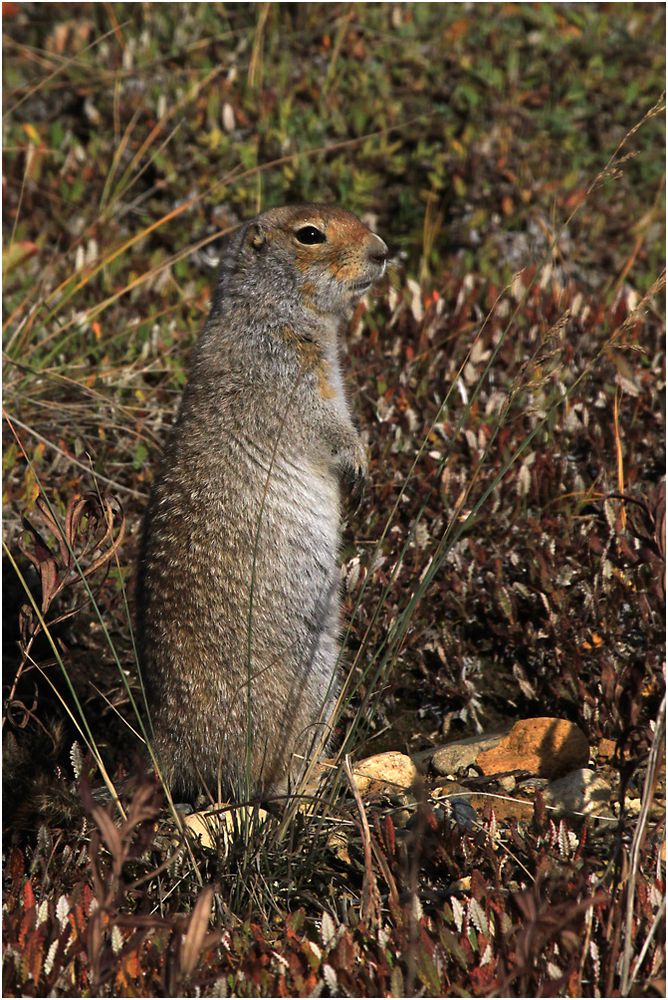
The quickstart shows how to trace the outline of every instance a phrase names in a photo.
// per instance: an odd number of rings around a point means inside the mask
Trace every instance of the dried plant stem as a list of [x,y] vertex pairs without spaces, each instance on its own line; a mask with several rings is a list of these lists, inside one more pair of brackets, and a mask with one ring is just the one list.
[[54,443],[31,427],[20,420],[13,414],[3,409],[3,415],[10,426],[15,425],[25,431],[45,445],[62,456],[69,462],[93,477],[96,482],[101,482],[116,489],[142,500],[147,500],[147,495],[124,485],[103,475],[92,468],[92,464],[86,464],[64,451]]
[[[83,569],[67,537],[60,528],[58,517],[43,489],[42,494],[44,502],[43,511],[60,537],[59,542],[64,548],[63,554],[71,559],[96,615],[115,662],[119,674],[140,727],[151,762],[159,778],[172,815],[178,826],[180,822],[171,792],[166,782],[143,719],[120,661],[107,625],[87,579],[92,568]],[[42,615],[38,611],[37,616],[52,648],[78,710],[85,732],[82,736],[91,750],[112,798],[122,815],[125,815],[116,790],[107,772],[73,685],[63,661]],[[37,608],[35,600],[4,540],[3,545],[33,608]],[[38,475],[18,436],[12,427],[13,432],[25,459],[38,484],[42,488]],[[196,878],[201,886],[203,881],[190,844],[185,841]],[[107,513],[107,532],[111,534],[112,526]],[[112,554],[118,551],[118,538],[114,543]]]
[[247,82],[249,87],[253,88],[256,84],[261,82],[262,70],[262,52],[264,40],[264,33],[267,20],[273,4],[265,2],[260,4],[257,24],[254,36],[253,46],[247,74]]
[[626,910],[624,926],[624,941],[621,970],[621,996],[628,996],[641,961],[640,956],[636,962],[633,975],[630,970],[634,947],[633,928],[637,878],[640,867],[640,852],[644,839],[651,806],[655,795],[657,772],[664,749],[666,725],[666,697],[664,693],[656,721],[653,741],[648,760],[640,811],[633,838],[629,861],[629,873],[626,891]]
[[629,982],[629,993],[633,986],[640,968],[645,958],[650,945],[656,934],[661,922],[665,918],[666,906],[666,899],[665,894],[663,899],[637,958]]
[[[613,412],[614,432],[617,466],[617,480],[619,493],[624,494],[625,490],[624,464],[621,437],[619,427],[619,405],[621,397],[621,389],[617,387],[614,398]],[[626,526],[627,518],[625,505],[623,503],[620,508],[620,523],[622,531],[626,530]]]
[[356,783],[349,755],[345,754],[344,767],[347,779],[357,807],[360,818],[360,828],[363,842],[365,875],[361,901],[360,918],[370,926],[375,926],[378,922],[380,911],[380,897],[373,868],[372,857],[372,843],[369,825],[361,795]]
[[8,558],[32,605],[33,611],[37,618],[42,630],[48,641],[79,713],[81,724],[78,728],[96,762],[106,786],[112,798],[122,815],[125,815],[113,782],[107,770],[81,704],[62,659],[60,652],[40,609],[31,592],[19,567],[16,562],[10,549],[3,539],[3,547]]
[[[14,104],[4,112],[3,118],[7,118],[13,115],[18,108],[35,93],[41,89],[56,76],[72,65],[78,63],[83,54],[96,46],[115,33],[116,29],[114,27],[94,40],[80,52],[74,56],[64,61],[58,66],[48,75],[33,86],[29,88],[23,96]],[[125,20],[120,27],[127,25],[129,21]]]

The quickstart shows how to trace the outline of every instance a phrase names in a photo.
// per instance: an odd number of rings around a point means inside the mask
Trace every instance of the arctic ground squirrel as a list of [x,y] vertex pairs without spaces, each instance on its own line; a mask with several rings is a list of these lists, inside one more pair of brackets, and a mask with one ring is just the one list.
[[351,417],[340,366],[339,344],[359,300],[386,271],[386,243],[351,213],[337,207],[311,204],[269,209],[236,231],[225,252],[209,318],[193,351],[186,388],[154,482],[143,533],[137,590],[140,658],[159,760],[168,784],[182,793],[236,794],[242,789],[261,798],[286,794],[315,746],[327,743],[329,715],[340,690],[338,671],[341,629],[338,562],[342,500],[358,488],[366,473],[366,453]]

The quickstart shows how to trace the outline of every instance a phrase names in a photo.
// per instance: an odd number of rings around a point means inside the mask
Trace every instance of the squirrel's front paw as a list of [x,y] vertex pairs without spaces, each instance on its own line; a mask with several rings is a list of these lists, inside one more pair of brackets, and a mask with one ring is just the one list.
[[368,465],[366,449],[358,438],[351,446],[340,452],[337,456],[337,463],[343,491],[348,497],[353,508],[357,508],[361,501],[367,474]]

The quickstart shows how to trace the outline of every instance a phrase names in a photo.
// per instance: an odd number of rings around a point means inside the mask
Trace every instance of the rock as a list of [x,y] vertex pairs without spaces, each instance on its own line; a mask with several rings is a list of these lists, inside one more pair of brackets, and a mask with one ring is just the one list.
[[[432,791],[431,796],[433,801],[437,802],[446,800],[451,804],[453,818],[461,825],[465,825],[463,821],[469,821],[473,826],[481,822],[487,806],[491,805],[498,820],[503,821],[509,819],[526,820],[531,818],[533,814],[533,802],[528,800],[524,801],[518,798],[510,798],[497,794],[485,794],[481,792],[472,792],[463,785],[450,781],[446,781]],[[466,813],[462,807],[463,802],[468,803],[471,811]]]
[[432,767],[439,775],[454,775],[458,772],[474,764],[479,753],[485,750],[489,750],[496,746],[502,738],[501,734],[496,735],[476,736],[460,740],[447,745],[437,750],[432,757]]
[[216,841],[220,832],[221,824],[220,815],[210,815],[207,810],[190,814],[184,818],[184,825],[187,830],[200,840],[202,846],[211,849],[215,847]]
[[498,779],[498,783],[502,790],[507,793],[511,793],[515,791],[517,786],[517,781],[513,775],[507,775]]
[[533,794],[537,791],[543,791],[547,786],[549,782],[547,778],[545,778],[534,776],[526,776],[524,777],[517,777],[518,785],[522,792],[530,794]]
[[529,821],[533,815],[534,805],[532,800],[525,800],[515,797],[510,797],[499,795],[486,795],[482,793],[476,793],[469,798],[471,805],[484,817],[486,808],[491,806],[498,821],[506,821],[512,819],[519,821]]
[[443,781],[432,789],[431,796],[435,801],[439,801],[445,798],[460,794],[469,794],[469,790],[463,785],[454,781]]
[[600,813],[608,808],[612,793],[610,785],[599,775],[586,767],[573,771],[565,776],[551,782],[546,789],[545,796],[546,804],[555,808],[562,812],[581,813],[587,815]]
[[496,746],[477,755],[475,762],[484,775],[489,775],[518,770],[527,771],[542,777],[555,778],[575,769],[584,767],[589,761],[589,743],[579,727],[569,721],[553,718],[535,718],[518,721],[508,733],[500,739]]
[[353,775],[357,789],[363,795],[379,791],[401,791],[411,788],[418,776],[417,768],[409,756],[396,751],[390,751],[372,756],[356,764],[353,770]]
[[392,819],[396,829],[402,829],[407,826],[416,812],[418,807],[417,801],[414,795],[409,792],[400,792],[392,795],[392,800],[395,807],[392,813]]
[[547,778],[554,778],[576,768],[585,766],[589,760],[589,747],[586,737],[576,725],[565,720],[550,718],[538,718],[518,721],[508,733],[472,737],[449,744],[436,751],[432,758],[432,766],[437,773],[443,775],[455,775],[473,764],[486,775],[491,775],[519,770]]
[[336,829],[329,833],[327,840],[327,847],[332,850],[338,859],[347,865],[351,865],[351,859],[349,853],[349,839],[347,834],[344,830]]
[[466,876],[462,878],[453,882],[449,887],[450,891],[466,892],[470,891],[471,885],[471,876]]
[[480,824],[480,817],[467,798],[461,797],[453,797],[448,800],[451,810],[452,817],[459,826],[467,830],[472,830],[474,826]]
[[471,804],[472,792],[456,782],[446,782],[431,791],[432,802],[436,804],[434,810],[434,814],[439,821],[446,814],[460,826],[466,829],[471,829],[475,824],[480,823],[481,818]]
[[609,762],[614,758],[616,746],[615,741],[605,738],[601,738],[598,745],[597,762]]
[[[191,813],[183,818],[183,826],[201,841],[202,846],[213,850],[221,837],[228,837],[237,833],[243,826],[245,819],[242,813],[246,807],[236,807],[232,810],[227,803],[216,803],[207,810]],[[256,826],[266,820],[268,814],[265,810],[260,808],[253,812],[247,819],[249,825]],[[219,809],[226,809],[220,813],[215,811]]]

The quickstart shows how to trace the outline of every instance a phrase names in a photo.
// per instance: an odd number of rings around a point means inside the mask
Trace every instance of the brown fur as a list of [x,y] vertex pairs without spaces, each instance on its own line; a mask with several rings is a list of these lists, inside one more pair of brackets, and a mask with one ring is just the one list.
[[[337,341],[361,295],[384,272],[387,247],[351,213],[328,206],[306,205],[270,210],[246,225],[233,240],[223,266],[210,317],[193,354],[188,384],[156,478],[145,524],[138,589],[140,649],[160,759],[171,783],[184,790],[284,792],[317,738],[328,734],[329,715],[338,692],[339,623],[338,558],[342,481],[347,492],[364,474],[366,459],[345,398]],[[298,235],[308,225],[322,232],[325,241],[306,245]]]

